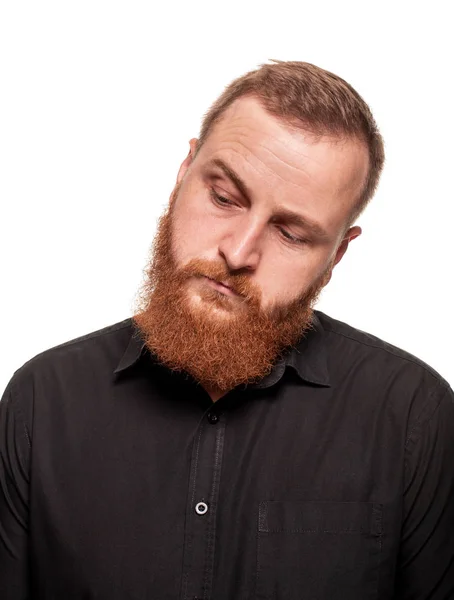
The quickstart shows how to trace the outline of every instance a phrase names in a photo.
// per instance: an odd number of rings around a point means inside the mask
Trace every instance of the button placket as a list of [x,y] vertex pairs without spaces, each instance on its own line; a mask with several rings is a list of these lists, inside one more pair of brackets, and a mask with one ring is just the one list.
[[[220,418],[219,413],[211,406],[202,417],[194,442],[191,459],[191,470],[189,482],[190,488],[187,507],[188,512],[185,527],[185,540],[191,540],[184,545],[182,586],[181,591],[181,597],[189,600],[200,595],[205,598],[211,597],[213,577],[216,530],[216,516],[221,474],[225,429],[224,419]],[[217,426],[210,426],[213,419]]]

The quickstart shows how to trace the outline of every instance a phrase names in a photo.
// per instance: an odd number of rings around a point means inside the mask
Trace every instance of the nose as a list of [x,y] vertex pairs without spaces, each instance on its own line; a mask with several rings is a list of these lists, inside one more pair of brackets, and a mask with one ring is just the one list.
[[229,270],[234,271],[246,269],[252,271],[257,269],[261,257],[260,243],[263,232],[263,226],[257,221],[253,222],[245,219],[240,223],[234,220],[229,225],[229,230],[222,239],[218,247],[219,253],[227,263]]

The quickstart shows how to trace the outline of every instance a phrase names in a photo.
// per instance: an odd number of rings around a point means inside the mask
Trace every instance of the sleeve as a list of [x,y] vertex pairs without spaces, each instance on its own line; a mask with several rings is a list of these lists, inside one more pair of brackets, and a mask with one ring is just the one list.
[[0,599],[5,600],[25,600],[29,598],[28,579],[28,496],[29,480],[30,440],[23,416],[15,400],[13,378],[6,390],[0,402]]
[[405,475],[404,502],[404,517],[397,574],[397,591],[396,600],[443,600],[454,599],[454,394],[450,388],[444,388],[436,403],[429,402],[423,414],[411,431],[407,440],[407,457]]

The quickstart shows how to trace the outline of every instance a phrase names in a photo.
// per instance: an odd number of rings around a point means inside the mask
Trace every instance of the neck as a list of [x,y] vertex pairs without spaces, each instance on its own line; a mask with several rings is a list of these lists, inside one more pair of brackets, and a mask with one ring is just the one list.
[[205,390],[208,394],[213,402],[214,403],[215,402],[223,396],[227,394],[229,390],[221,390],[218,388],[210,388],[204,387]]

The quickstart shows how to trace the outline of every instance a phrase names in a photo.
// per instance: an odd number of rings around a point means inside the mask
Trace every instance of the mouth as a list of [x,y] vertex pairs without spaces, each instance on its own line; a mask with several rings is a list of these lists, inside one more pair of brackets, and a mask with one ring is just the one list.
[[205,278],[210,286],[224,294],[228,296],[237,297],[240,295],[232,289],[232,288],[225,284],[214,279],[207,277],[205,277]]

